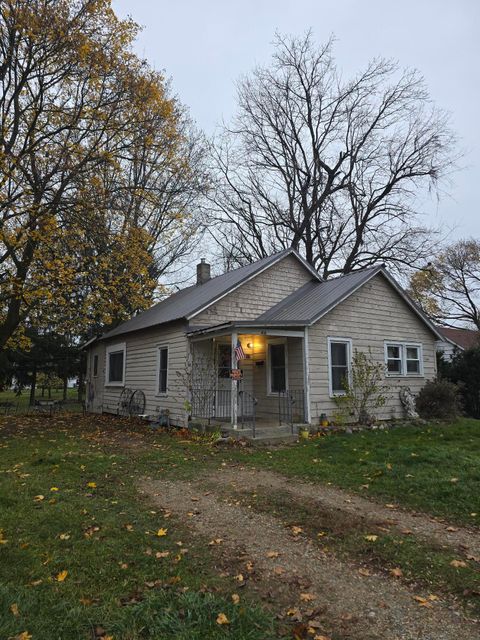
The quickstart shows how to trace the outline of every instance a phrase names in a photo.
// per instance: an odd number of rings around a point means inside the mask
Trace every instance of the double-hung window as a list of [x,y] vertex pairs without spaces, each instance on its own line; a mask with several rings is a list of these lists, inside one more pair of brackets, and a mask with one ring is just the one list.
[[387,342],[385,344],[385,358],[387,373],[390,376],[423,376],[422,344],[418,344]]
[[97,377],[98,375],[98,366],[99,358],[98,354],[94,354],[93,357],[93,377]]
[[351,356],[352,344],[350,339],[346,338],[328,338],[329,381],[330,393],[331,396],[342,395],[346,392],[345,387],[349,380],[351,369]]
[[162,346],[158,348],[158,390],[157,388],[159,394],[167,394],[168,364],[168,347]]
[[125,369],[126,347],[125,343],[119,344],[109,346],[106,351],[107,359],[106,385],[115,386],[123,386],[125,382]]

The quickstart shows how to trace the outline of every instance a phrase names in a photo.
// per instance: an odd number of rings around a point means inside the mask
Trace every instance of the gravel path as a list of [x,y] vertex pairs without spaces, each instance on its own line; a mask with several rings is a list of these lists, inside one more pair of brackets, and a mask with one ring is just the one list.
[[[263,599],[278,604],[288,602],[290,607],[282,613],[299,624],[305,622],[320,633],[333,630],[339,637],[363,640],[480,640],[480,626],[466,620],[438,599],[429,599],[429,593],[422,594],[424,601],[415,600],[415,594],[395,579],[379,575],[361,575],[356,567],[327,554],[301,532],[288,528],[272,515],[254,513],[230,499],[217,497],[214,490],[206,491],[201,479],[192,482],[178,481],[152,481],[148,479],[143,482],[141,490],[149,495],[156,504],[181,518],[192,530],[209,539],[228,556],[242,560],[244,568],[237,580],[250,583]],[[216,481],[256,486],[260,483],[281,483],[283,479],[275,475],[236,469],[218,472],[217,476],[208,478],[209,485]],[[291,492],[293,483],[287,484]],[[354,503],[346,503],[353,509]],[[305,485],[305,491],[312,488]],[[335,495],[329,494],[331,501]]]
[[388,521],[389,525],[401,530],[410,530],[417,538],[442,545],[449,545],[464,553],[480,558],[480,534],[478,530],[455,526],[439,518],[434,518],[424,514],[405,510],[394,504],[384,505],[326,484],[309,483],[283,476],[270,471],[230,466],[209,477],[209,483],[221,482],[223,484],[230,483],[239,490],[254,491],[260,489],[287,490],[290,494],[318,502],[320,506],[354,515],[355,517],[373,521],[377,520]]

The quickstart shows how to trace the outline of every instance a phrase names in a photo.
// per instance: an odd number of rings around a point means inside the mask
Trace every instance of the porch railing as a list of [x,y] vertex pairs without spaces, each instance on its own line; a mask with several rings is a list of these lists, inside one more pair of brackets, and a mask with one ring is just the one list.
[[293,434],[295,423],[301,423],[305,422],[305,398],[304,389],[298,390],[286,390],[278,393],[278,416],[280,425],[285,424],[289,425]]

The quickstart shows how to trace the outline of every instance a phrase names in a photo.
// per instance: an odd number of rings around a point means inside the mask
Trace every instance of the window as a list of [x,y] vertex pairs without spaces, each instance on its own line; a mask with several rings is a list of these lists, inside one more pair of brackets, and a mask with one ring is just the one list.
[[158,394],[167,394],[167,383],[168,361],[168,347],[158,347]]
[[218,379],[226,379],[230,378],[231,362],[231,344],[218,344],[217,358],[218,364]]
[[423,376],[422,344],[396,343],[385,343],[385,356],[387,371],[387,375],[394,376]]
[[347,338],[328,338],[329,368],[329,383],[331,396],[345,394],[345,382],[349,380],[351,365],[351,340]]
[[107,367],[106,384],[112,386],[123,386],[125,377],[125,356],[126,350],[125,343],[121,344],[113,345],[107,348]]
[[99,358],[98,354],[95,354],[93,357],[93,377],[97,377],[98,375],[98,362]]
[[401,375],[403,374],[402,359],[402,345],[387,345],[387,369],[388,373]]
[[269,366],[268,370],[269,374],[269,393],[276,393],[285,391],[287,386],[287,367],[286,346],[285,342],[275,342],[268,345]]

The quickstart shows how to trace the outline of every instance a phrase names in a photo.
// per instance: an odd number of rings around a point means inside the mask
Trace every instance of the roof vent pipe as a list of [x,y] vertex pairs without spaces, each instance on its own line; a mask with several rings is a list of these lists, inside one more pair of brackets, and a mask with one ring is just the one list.
[[201,262],[197,264],[197,285],[201,285],[210,280],[211,276],[210,269],[210,265],[205,260],[205,258],[201,258]]

